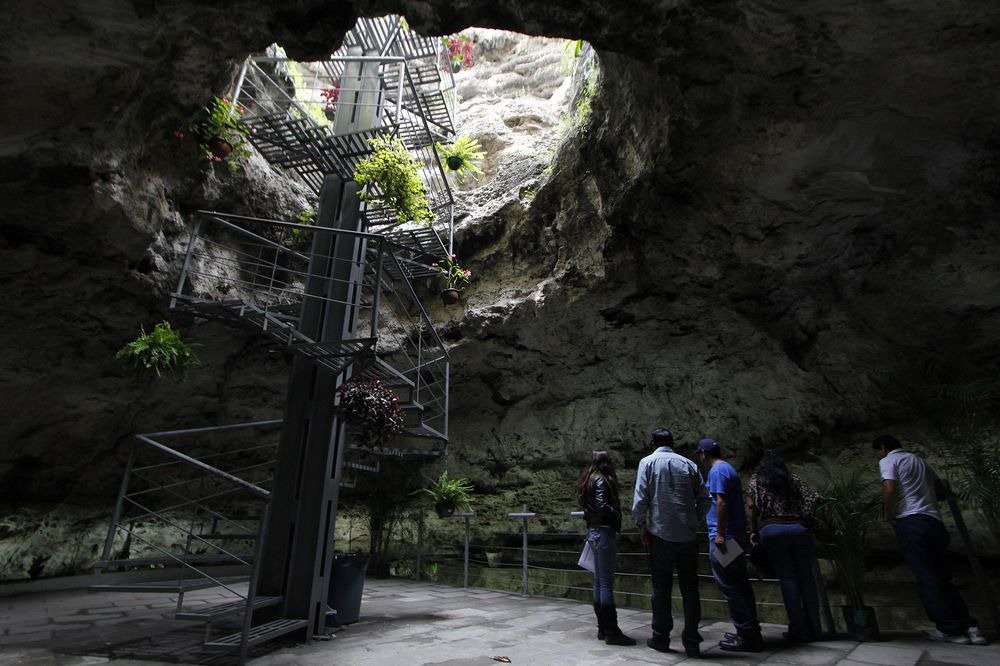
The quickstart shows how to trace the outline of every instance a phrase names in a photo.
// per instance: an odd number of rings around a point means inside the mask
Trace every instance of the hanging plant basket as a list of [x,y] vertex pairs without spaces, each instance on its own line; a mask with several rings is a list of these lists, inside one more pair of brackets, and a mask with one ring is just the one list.
[[439,518],[448,518],[453,516],[457,506],[451,502],[440,502],[435,505],[435,510]]
[[455,171],[459,170],[465,163],[465,161],[461,156],[449,156],[446,160],[447,165],[450,170]]
[[208,140],[207,145],[214,156],[224,159],[231,154],[233,150],[233,146],[230,142],[223,138],[218,136],[214,136]]
[[446,305],[452,305],[458,303],[461,298],[461,294],[459,290],[450,288],[442,290],[441,294],[442,302]]

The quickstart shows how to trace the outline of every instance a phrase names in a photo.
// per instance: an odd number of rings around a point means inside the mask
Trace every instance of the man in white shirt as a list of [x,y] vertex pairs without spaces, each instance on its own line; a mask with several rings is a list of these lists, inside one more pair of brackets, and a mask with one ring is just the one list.
[[938,477],[926,461],[913,453],[903,450],[900,442],[892,435],[881,435],[873,441],[872,447],[878,457],[883,489],[883,507],[886,520],[892,524],[903,555],[917,580],[919,597],[928,617],[937,624],[935,629],[926,631],[925,635],[932,640],[964,644],[986,645],[987,641],[980,632],[976,620],[972,618],[964,601],[951,579],[948,549],[949,535],[942,522],[938,508],[936,486]]

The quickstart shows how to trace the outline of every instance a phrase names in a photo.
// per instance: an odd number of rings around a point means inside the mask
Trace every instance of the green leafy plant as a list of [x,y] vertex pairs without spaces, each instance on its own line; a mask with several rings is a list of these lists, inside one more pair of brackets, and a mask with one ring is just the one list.
[[400,139],[392,137],[383,136],[368,140],[373,150],[370,156],[359,162],[354,172],[354,180],[369,189],[359,195],[360,200],[396,210],[396,220],[401,223],[411,221],[432,224],[433,214],[428,207],[426,189],[419,176],[419,164],[413,159]]
[[403,431],[403,417],[398,398],[394,392],[377,379],[370,380],[351,380],[341,385],[336,392],[340,399],[339,409],[348,422],[359,427],[361,443],[368,446],[382,446],[393,436]]
[[152,370],[159,376],[166,376],[178,379],[184,377],[191,368],[198,366],[200,362],[193,350],[193,347],[182,340],[179,332],[172,329],[168,322],[164,321],[155,326],[152,332],[148,333],[141,326],[139,337],[124,346],[116,353],[114,358],[127,368],[142,373]]
[[[999,442],[980,431],[978,436],[969,436],[959,448],[963,452],[962,464],[956,464],[952,466],[957,474],[955,486],[956,493],[965,505],[973,509],[982,520],[995,543],[1000,547],[1000,453]],[[975,464],[967,464],[968,460],[973,460]]]
[[881,497],[875,484],[865,479],[859,470],[828,469],[825,476],[828,481],[818,489],[824,500],[817,513],[823,540],[829,543],[829,556],[834,564],[835,578],[839,589],[844,593],[847,604],[854,609],[864,609],[865,576],[865,559],[869,549],[870,532],[880,518]]
[[457,261],[457,255],[451,255],[451,257],[445,258],[438,262],[433,262],[432,265],[444,279],[446,284],[446,289],[460,289],[468,283],[472,276],[471,270],[465,269],[460,266]]
[[[288,245],[294,249],[303,249],[307,248],[311,240],[311,234],[306,230],[295,228],[290,231]],[[297,224],[307,226],[313,226],[317,213],[315,209],[308,209],[300,212],[296,219]]]
[[461,511],[468,511],[471,506],[473,486],[469,480],[465,478],[454,479],[449,477],[448,473],[445,469],[438,478],[427,486],[415,491],[433,505],[447,505]]
[[471,175],[474,180],[484,173],[478,165],[486,154],[477,140],[468,136],[463,135],[456,138],[454,142],[447,144],[437,143],[436,147],[439,154],[449,169],[454,172],[459,182],[463,183],[467,176]]
[[[237,171],[240,167],[238,160],[250,157],[249,138],[254,129],[241,119],[245,108],[227,99],[215,96],[211,104],[204,109],[206,117],[202,120],[189,125],[188,132],[197,141],[204,158],[212,162],[224,162],[231,172]],[[187,135],[181,131],[176,131],[175,135],[182,139]]]

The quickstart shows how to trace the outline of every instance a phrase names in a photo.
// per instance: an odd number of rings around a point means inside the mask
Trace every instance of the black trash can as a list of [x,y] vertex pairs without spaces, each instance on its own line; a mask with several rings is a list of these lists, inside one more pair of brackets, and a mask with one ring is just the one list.
[[360,617],[360,609],[368,559],[368,553],[335,553],[333,560],[329,579],[328,598],[328,605],[336,611],[337,624],[350,624],[358,621]]

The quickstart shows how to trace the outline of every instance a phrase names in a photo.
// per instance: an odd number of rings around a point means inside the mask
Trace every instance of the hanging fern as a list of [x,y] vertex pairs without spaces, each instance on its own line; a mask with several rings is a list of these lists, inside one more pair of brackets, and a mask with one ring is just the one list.
[[193,346],[186,343],[182,340],[179,332],[172,329],[168,322],[164,321],[155,326],[152,332],[147,334],[140,326],[140,336],[120,349],[115,355],[115,359],[127,368],[140,373],[155,372],[158,377],[165,376],[177,379],[183,378],[191,368],[198,366],[200,362],[193,350]]

